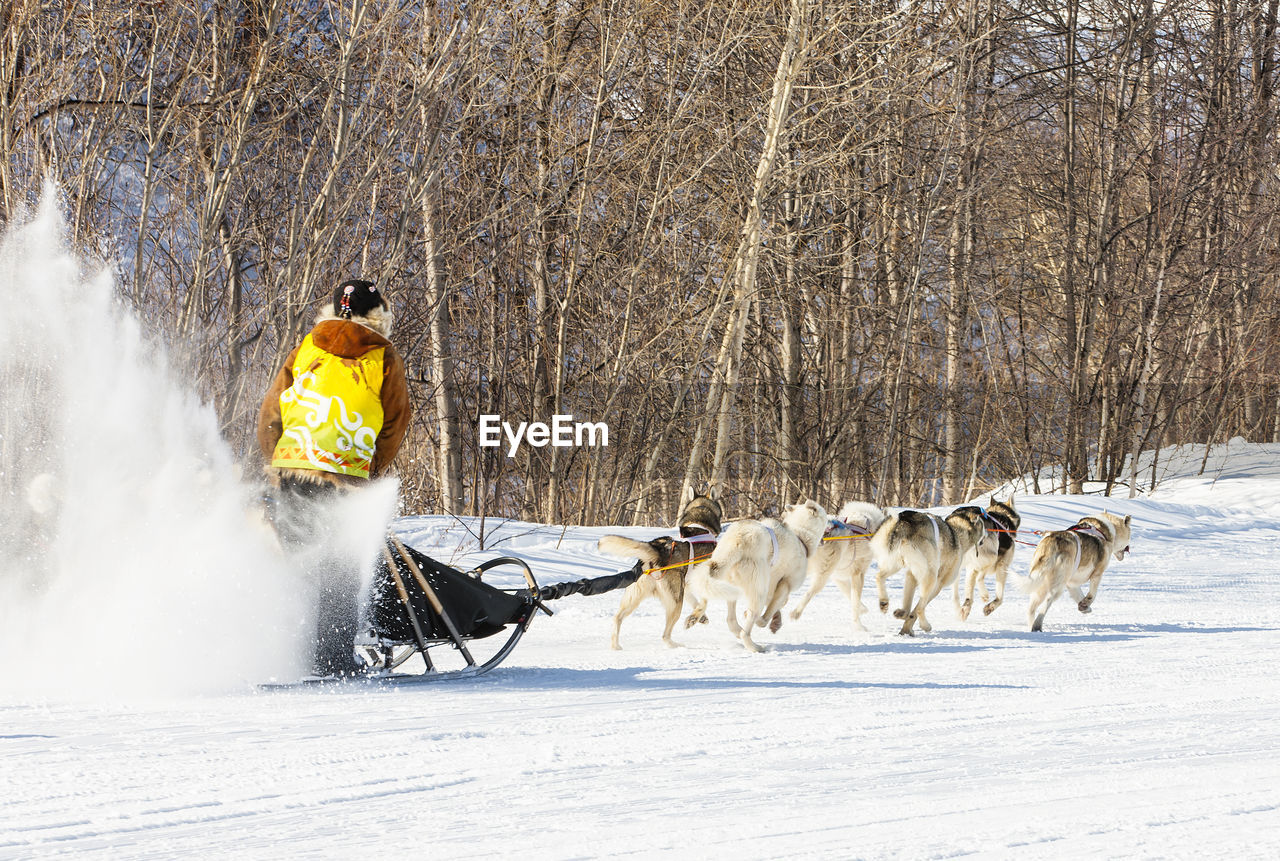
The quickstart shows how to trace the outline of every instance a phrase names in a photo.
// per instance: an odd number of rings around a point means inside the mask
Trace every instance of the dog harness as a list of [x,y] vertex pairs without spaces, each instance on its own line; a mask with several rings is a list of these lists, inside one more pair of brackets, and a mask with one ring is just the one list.
[[1067,530],[1076,540],[1076,551],[1075,562],[1073,566],[1073,570],[1078,570],[1082,555],[1082,549],[1083,543],[1081,538],[1081,534],[1096,538],[1103,543],[1104,549],[1108,540],[1097,527],[1090,524],[1075,524]]
[[[691,567],[700,556],[708,556],[716,547],[719,537],[709,532],[705,532],[685,537],[680,537],[674,540],[684,542],[689,545],[687,567]],[[710,545],[705,554],[699,552],[698,545]]]
[[691,544],[698,544],[709,543],[713,544],[717,543],[717,536],[710,533],[701,533],[690,536],[677,538],[676,540],[685,542]]
[[847,528],[857,531],[866,532],[870,530],[871,524],[869,520],[867,521],[858,521],[856,525],[847,521],[842,524]]
[[302,342],[292,367],[293,384],[279,395],[282,434],[273,453],[272,466],[309,469],[368,478],[384,415],[380,396],[383,379],[385,347],[377,347],[356,358],[344,358],[321,349],[309,333]]
[[694,527],[705,530],[688,536],[681,535],[673,540],[684,542],[690,545],[689,554],[691,561],[695,556],[696,545],[701,544],[708,544],[712,545],[711,550],[717,544],[718,536],[700,524],[692,523],[682,524],[682,529],[686,527]]
[[694,535],[707,535],[714,536],[716,534],[700,523],[696,523],[691,521],[680,525],[681,530],[686,530],[686,528],[694,528],[694,530],[698,530],[698,532],[694,532]]
[[[710,544],[713,551],[719,537],[711,532],[704,532],[689,536],[674,537],[672,540],[676,542],[683,542],[689,544],[688,561],[681,563],[677,563],[660,568],[649,569],[647,573],[655,580],[662,579],[665,570],[688,568],[695,564],[695,560],[700,561],[697,545]],[[702,554],[703,558],[710,554]]]
[[1090,524],[1076,524],[1067,530],[1074,533],[1082,533],[1096,538],[1106,544],[1110,539],[1106,536],[1096,527]]
[[1012,522],[1007,520],[1003,515],[993,513],[988,511],[984,508],[980,508],[984,519],[995,526],[995,532],[1016,536],[1017,531]]

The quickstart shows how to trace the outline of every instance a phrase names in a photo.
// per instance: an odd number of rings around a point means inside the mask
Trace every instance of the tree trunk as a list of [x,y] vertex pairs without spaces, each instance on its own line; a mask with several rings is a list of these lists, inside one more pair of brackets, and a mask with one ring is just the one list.
[[764,139],[738,248],[733,261],[734,308],[717,360],[716,375],[722,382],[718,396],[710,401],[710,408],[716,411],[716,436],[710,485],[721,491],[726,483],[734,408],[737,400],[743,339],[751,304],[756,295],[756,275],[761,248],[762,210],[764,196],[769,186],[778,154],[794,85],[804,65],[808,47],[808,24],[809,0],[790,0],[786,37],[775,75],[767,116]]

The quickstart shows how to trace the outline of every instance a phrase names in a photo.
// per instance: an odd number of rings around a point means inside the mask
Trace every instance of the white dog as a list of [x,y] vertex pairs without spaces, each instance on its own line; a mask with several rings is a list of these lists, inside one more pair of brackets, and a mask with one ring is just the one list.
[[[1091,613],[1091,605],[1097,596],[1102,576],[1112,555],[1121,561],[1129,550],[1131,531],[1131,519],[1104,511],[1097,517],[1085,517],[1067,530],[1051,532],[1044,536],[1036,548],[1031,562],[1028,591],[1032,594],[1027,618],[1033,631],[1042,631],[1044,618],[1049,608],[1065,588],[1077,602],[1081,613]],[[1080,587],[1087,583],[1090,591],[1085,595]]]
[[[733,522],[722,535],[709,560],[692,567],[687,578],[687,586],[702,605],[711,597],[728,602],[728,627],[750,651],[759,652],[764,649],[753,641],[751,634],[754,625],[767,626],[775,633],[781,625],[781,609],[791,593],[803,583],[809,557],[818,547],[828,520],[825,510],[814,501],[788,506],[782,519],[744,520]],[[740,599],[746,604],[746,627],[740,625],[737,616],[737,603]],[[705,613],[695,613],[687,620],[687,625],[706,621]]]
[[860,617],[866,610],[861,598],[866,572],[872,560],[870,538],[888,516],[882,509],[870,503],[850,501],[842,507],[836,518],[830,521],[819,547],[808,559],[809,587],[797,606],[790,613],[791,620],[798,620],[811,599],[833,579],[850,603],[855,631],[866,631]]
[[[945,518],[919,511],[905,510],[887,518],[871,539],[872,551],[878,565],[877,582],[881,612],[887,611],[889,604],[884,582],[888,575],[904,569],[903,606],[893,614],[904,621],[900,634],[913,637],[916,620],[925,632],[933,628],[925,616],[926,607],[940,591],[956,579],[963,559],[983,544],[987,534],[981,521],[974,522],[963,514],[952,513]],[[920,596],[913,610],[912,601],[918,587]]]

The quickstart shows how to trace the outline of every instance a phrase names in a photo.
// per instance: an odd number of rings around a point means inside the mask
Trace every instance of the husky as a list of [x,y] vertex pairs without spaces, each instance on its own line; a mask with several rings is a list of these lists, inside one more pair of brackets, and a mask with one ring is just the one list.
[[[1006,580],[1015,550],[1015,539],[1021,520],[1014,506],[1014,498],[1011,494],[1005,501],[999,501],[993,496],[986,509],[976,506],[965,506],[953,512],[984,523],[988,534],[987,540],[966,559],[968,569],[964,584],[964,599],[962,603],[960,594],[961,582],[959,577],[953,582],[953,599],[958,617],[966,621],[972,609],[975,584],[979,587],[982,601],[986,602],[982,612],[988,616],[1003,603]],[[995,599],[991,599],[986,586],[987,574],[995,574]]]
[[722,509],[713,491],[696,495],[688,488],[682,495],[683,509],[678,518],[679,537],[663,536],[644,542],[614,535],[603,536],[598,543],[599,551],[612,555],[638,558],[649,572],[642,575],[624,591],[619,609],[614,619],[610,648],[620,650],[620,625],[646,598],[655,597],[661,601],[667,616],[662,640],[669,648],[679,646],[670,636],[683,608],[688,564],[710,556],[722,527]]
[[872,559],[869,539],[888,516],[882,509],[870,503],[852,501],[845,504],[834,519],[830,520],[819,548],[809,558],[807,573],[810,580],[810,585],[799,603],[790,613],[791,620],[798,620],[812,598],[821,591],[832,577],[851,604],[854,630],[867,631],[861,620],[861,614],[867,611],[861,600],[866,571]]
[[[984,525],[956,512],[943,517],[913,510],[905,510],[888,517],[875,533],[871,541],[872,553],[878,565],[877,582],[881,612],[886,612],[889,605],[885,582],[889,574],[905,569],[902,608],[893,615],[904,620],[900,635],[913,636],[916,621],[925,632],[933,630],[925,615],[925,608],[941,590],[954,581],[964,557],[985,543],[987,533]],[[912,603],[917,587],[920,591],[919,600],[912,609]]]
[[[728,628],[751,652],[765,651],[751,637],[753,627],[767,625],[775,634],[782,624],[781,609],[792,592],[803,584],[809,558],[818,548],[829,518],[825,510],[812,499],[803,503],[788,506],[781,519],[741,520],[730,525],[718,543],[709,560],[693,567],[688,576],[688,587],[704,608],[707,599],[716,598],[728,602]],[[746,626],[740,626],[737,616],[737,603],[740,599],[746,604]],[[687,619],[686,626],[706,621],[705,610],[697,610]]]
[[[1044,536],[1034,552],[1030,568],[1028,589],[1032,595],[1027,618],[1033,632],[1042,631],[1044,618],[1048,610],[1064,589],[1070,592],[1081,613],[1089,613],[1098,593],[1101,579],[1112,555],[1119,561],[1128,553],[1131,533],[1131,516],[1122,517],[1103,510],[1099,515],[1082,518],[1078,523],[1066,530],[1051,532]],[[1083,593],[1080,587],[1087,583],[1089,587],[1088,594]]]

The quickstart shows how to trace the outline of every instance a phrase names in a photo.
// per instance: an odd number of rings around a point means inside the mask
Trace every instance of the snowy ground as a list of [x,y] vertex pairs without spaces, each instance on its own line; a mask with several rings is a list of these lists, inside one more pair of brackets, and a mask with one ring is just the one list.
[[[606,646],[617,595],[559,600],[555,618],[538,618],[507,663],[483,678],[388,690],[357,686],[265,692],[250,689],[134,700],[72,701],[10,689],[0,695],[0,856],[211,857],[512,857],[866,858],[1275,857],[1280,845],[1280,447],[1234,445],[1200,477],[1169,478],[1147,499],[1023,495],[1024,529],[1060,528],[1103,506],[1134,517],[1133,553],[1108,571],[1093,615],[1081,616],[1067,600],[1054,605],[1042,635],[1026,631],[1026,598],[1014,590],[993,617],[956,621],[948,593],[931,612],[934,633],[901,640],[895,621],[872,611],[869,635],[850,632],[847,606],[834,586],[816,598],[803,619],[762,638],[770,652],[746,654],[721,621],[678,635],[684,649],[661,647],[659,606],[650,601],[623,627],[623,652]],[[425,516],[396,523],[409,542],[456,564],[515,552],[548,583],[627,567],[592,550],[600,531],[505,524],[476,552],[461,524]],[[69,662],[91,645],[53,630],[16,660]],[[1014,571],[1025,572],[1031,549],[1022,546]]]

